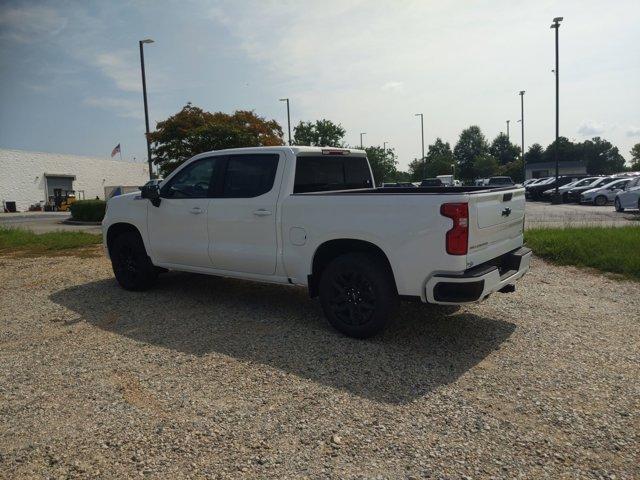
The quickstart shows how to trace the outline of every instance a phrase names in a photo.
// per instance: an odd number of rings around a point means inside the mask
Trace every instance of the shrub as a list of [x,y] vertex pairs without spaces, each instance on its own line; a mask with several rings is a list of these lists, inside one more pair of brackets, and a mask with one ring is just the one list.
[[79,200],[70,205],[70,209],[73,220],[92,222],[101,222],[104,217],[106,208],[106,202],[102,200]]

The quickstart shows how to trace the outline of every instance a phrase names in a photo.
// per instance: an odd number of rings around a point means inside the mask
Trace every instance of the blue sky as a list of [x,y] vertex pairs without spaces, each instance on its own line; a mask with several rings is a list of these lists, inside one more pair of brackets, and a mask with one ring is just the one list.
[[454,144],[462,128],[477,123],[489,139],[505,129],[505,121],[510,118],[512,139],[519,143],[519,90],[525,90],[525,144],[550,142],[554,136],[554,36],[549,26],[554,16],[565,16],[561,29],[561,134],[577,141],[599,135],[612,141],[628,160],[631,146],[640,141],[640,2],[635,1],[539,1],[535,2],[495,1],[464,2],[454,1],[198,1],[25,2],[2,1],[0,11],[0,147],[108,157],[115,144],[121,143],[125,160],[145,159],[144,126],[137,41],[150,36],[157,42],[145,47],[151,125],[177,111],[189,101],[209,111],[251,109],[286,126],[286,112],[279,98],[291,98],[292,122],[325,118],[341,123],[347,130],[346,142],[359,144],[359,132],[366,132],[364,144],[388,144],[396,149],[401,168],[420,155],[419,119],[413,114],[424,112],[426,144],[439,136]]

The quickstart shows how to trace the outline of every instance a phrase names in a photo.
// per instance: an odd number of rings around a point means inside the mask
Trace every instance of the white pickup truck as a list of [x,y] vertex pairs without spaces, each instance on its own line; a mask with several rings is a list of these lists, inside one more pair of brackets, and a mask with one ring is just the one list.
[[311,297],[319,296],[326,317],[333,326],[347,335],[364,339],[381,331],[402,298],[437,304],[461,304],[479,301],[498,291],[514,291],[514,282],[528,271],[532,251],[522,246],[525,202],[523,188],[451,187],[377,188],[364,150],[284,146],[235,149],[203,153],[190,159],[158,185],[144,186],[140,192],[110,198],[103,224],[104,243],[118,283],[127,290],[149,289],[162,271],[175,270],[307,287]]

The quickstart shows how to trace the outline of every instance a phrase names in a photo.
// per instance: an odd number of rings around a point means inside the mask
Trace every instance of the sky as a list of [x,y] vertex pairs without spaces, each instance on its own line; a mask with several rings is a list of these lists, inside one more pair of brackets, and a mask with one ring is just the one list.
[[511,140],[520,145],[520,90],[524,90],[525,148],[535,142],[547,145],[555,136],[554,31],[549,28],[554,16],[564,16],[560,32],[560,134],[578,142],[598,135],[611,141],[629,161],[629,151],[640,137],[640,1],[473,1],[424,0],[208,1],[14,1],[0,0],[0,147],[107,157],[120,142],[124,161],[144,161],[146,155],[138,41],[150,37],[156,42],[144,46],[151,128],[189,102],[210,111],[254,110],[257,114],[278,121],[286,133],[286,106],[277,99],[290,97],[292,124],[326,118],[345,126],[347,144],[359,145],[359,132],[365,132],[364,145],[387,145],[395,149],[401,169],[420,154],[420,120],[415,114],[424,113],[425,146],[440,137],[454,145],[463,128],[478,124],[489,140],[505,130],[509,119]]

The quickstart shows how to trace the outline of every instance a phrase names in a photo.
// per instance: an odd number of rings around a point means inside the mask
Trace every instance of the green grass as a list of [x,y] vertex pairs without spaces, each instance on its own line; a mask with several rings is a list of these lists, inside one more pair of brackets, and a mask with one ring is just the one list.
[[525,231],[525,242],[539,256],[559,265],[571,265],[581,267],[588,267],[621,275],[640,282],[640,226],[626,226],[618,228],[594,227],[570,228],[557,229],[549,228],[533,229]]
[[41,234],[37,234],[29,230],[0,228],[0,253],[19,254],[30,254],[34,255],[45,254],[59,254],[101,243],[102,239],[101,235],[92,234],[84,232],[67,231],[51,232]]

